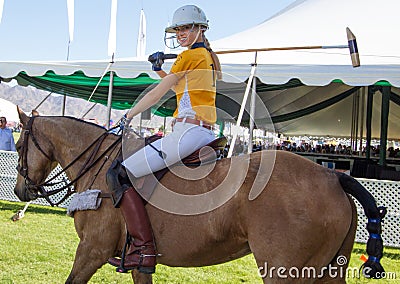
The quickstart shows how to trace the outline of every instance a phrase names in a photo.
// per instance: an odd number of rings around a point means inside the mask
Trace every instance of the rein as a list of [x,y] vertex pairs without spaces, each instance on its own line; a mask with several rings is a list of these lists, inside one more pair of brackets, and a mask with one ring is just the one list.
[[[42,149],[33,132],[33,124],[35,117],[31,117],[24,132],[24,141],[22,147],[17,170],[24,178],[27,189],[38,198],[45,198],[48,203],[52,206],[57,206],[67,199],[67,198],[77,191],[71,186],[80,179],[104,158],[106,158],[95,176],[96,179],[98,173],[110,157],[105,155],[109,152],[112,153],[121,141],[122,137],[120,136],[110,145],[96,158],[96,157],[100,150],[102,144],[107,136],[114,128],[112,128],[103,133],[96,139],[82,152],[61,171],[48,180],[45,181],[39,184],[35,184],[29,176],[28,171],[28,166],[27,157],[29,136],[35,146],[48,160],[52,161],[53,159]],[[43,188],[46,186],[54,186],[62,183],[66,183],[65,180],[54,182],[54,180],[76,163],[83,156],[89,152],[92,147],[94,147],[92,151],[82,167],[78,172],[78,175],[71,181],[60,188],[53,190],[47,191]],[[51,201],[49,197],[58,193],[66,189],[68,189],[62,199],[55,203]],[[36,188],[39,193],[33,192],[32,188]],[[93,185],[94,180],[92,182]]]

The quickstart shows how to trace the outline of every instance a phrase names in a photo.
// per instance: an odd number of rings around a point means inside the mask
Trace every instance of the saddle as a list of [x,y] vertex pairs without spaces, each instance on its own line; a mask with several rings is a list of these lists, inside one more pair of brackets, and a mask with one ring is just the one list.
[[[216,139],[181,160],[181,164],[191,167],[196,167],[204,163],[209,163],[214,161],[218,159],[222,154],[227,143],[227,139],[223,136]],[[132,184],[136,189],[141,191],[142,196],[149,198],[157,184],[162,178],[169,170],[168,167],[151,174],[137,179]],[[146,145],[155,141],[162,138],[156,134],[145,139],[145,143]]]

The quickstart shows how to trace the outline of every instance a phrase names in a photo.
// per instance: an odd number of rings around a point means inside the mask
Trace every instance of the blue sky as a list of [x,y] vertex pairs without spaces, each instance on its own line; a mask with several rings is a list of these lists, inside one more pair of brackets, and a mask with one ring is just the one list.
[[[262,22],[296,0],[259,0],[239,1],[219,0],[215,1],[207,0],[190,1],[170,0],[147,1],[143,0],[118,0],[116,58],[135,57],[139,24],[140,11],[143,7],[146,18],[147,28],[146,55],[159,50],[164,50],[164,29],[168,22],[172,20],[173,13],[178,7],[188,4],[195,4],[204,10],[210,22],[210,29],[206,34],[210,40],[216,40],[247,29]],[[65,61],[67,57],[69,35],[68,30],[67,0],[4,0],[3,14],[0,26],[0,61]],[[111,0],[75,0],[75,17],[74,40],[70,45],[69,60],[93,60],[109,58],[108,53],[108,41],[110,18]]]

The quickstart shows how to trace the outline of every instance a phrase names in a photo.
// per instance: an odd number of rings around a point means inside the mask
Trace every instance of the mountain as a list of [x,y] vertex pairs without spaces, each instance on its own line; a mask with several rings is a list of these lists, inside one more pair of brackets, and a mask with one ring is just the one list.
[[[41,115],[62,115],[62,109],[64,97],[59,95],[51,95],[43,102],[42,102],[49,93],[32,87],[23,87],[18,85],[12,86],[2,83],[0,85],[0,97],[18,106],[27,113],[30,113],[33,109],[37,109]],[[65,115],[77,117],[82,117],[94,104],[78,98],[68,97],[66,98]],[[107,113],[107,108],[102,105],[97,105],[84,117],[88,119],[96,119],[103,124],[107,119],[106,117]],[[126,112],[124,111],[112,111],[112,119],[117,120]]]
[[[26,87],[16,85],[12,85],[2,82],[0,85],[0,98],[4,99],[20,107],[25,113],[30,114],[33,109],[37,109],[40,115],[62,115],[62,109],[64,97],[60,95],[51,95],[44,101],[43,101],[50,92],[43,91],[30,86]],[[80,118],[95,104],[85,100],[71,97],[66,97],[65,115]],[[103,105],[96,105],[84,118],[105,125],[107,120],[107,107]],[[150,121],[143,121],[142,125],[146,127],[157,128],[163,124],[164,120],[162,117],[153,116]],[[120,118],[128,111],[112,110],[111,119],[115,122],[119,121]],[[139,116],[136,116],[133,122],[134,125],[139,125]],[[0,105],[0,113],[2,108],[9,107]]]

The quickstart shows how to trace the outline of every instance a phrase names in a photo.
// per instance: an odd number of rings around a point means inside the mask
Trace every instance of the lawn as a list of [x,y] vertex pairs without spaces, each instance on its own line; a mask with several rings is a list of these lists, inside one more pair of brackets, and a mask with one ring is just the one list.
[[[13,222],[10,218],[15,212],[23,207],[23,203],[0,201],[0,252],[0,284],[13,283],[17,284],[34,283],[64,283],[71,269],[78,240],[73,224],[73,219],[66,216],[66,209],[30,205],[23,219]],[[253,257],[250,255],[243,258],[220,265],[201,268],[172,268],[161,265],[157,265],[157,272],[154,276],[154,283],[262,283],[257,270]],[[131,283],[130,274],[121,274],[114,272],[114,268],[109,265],[105,265],[94,275],[89,283]],[[393,272],[397,274],[397,278],[400,279],[400,249],[385,248],[385,256],[382,263],[387,272]],[[356,244],[350,262],[350,267],[360,267],[362,263],[360,256],[365,253],[365,244]],[[359,279],[348,279],[348,283],[377,283],[377,280]],[[400,280],[385,279],[378,282],[381,283],[400,283]]]

